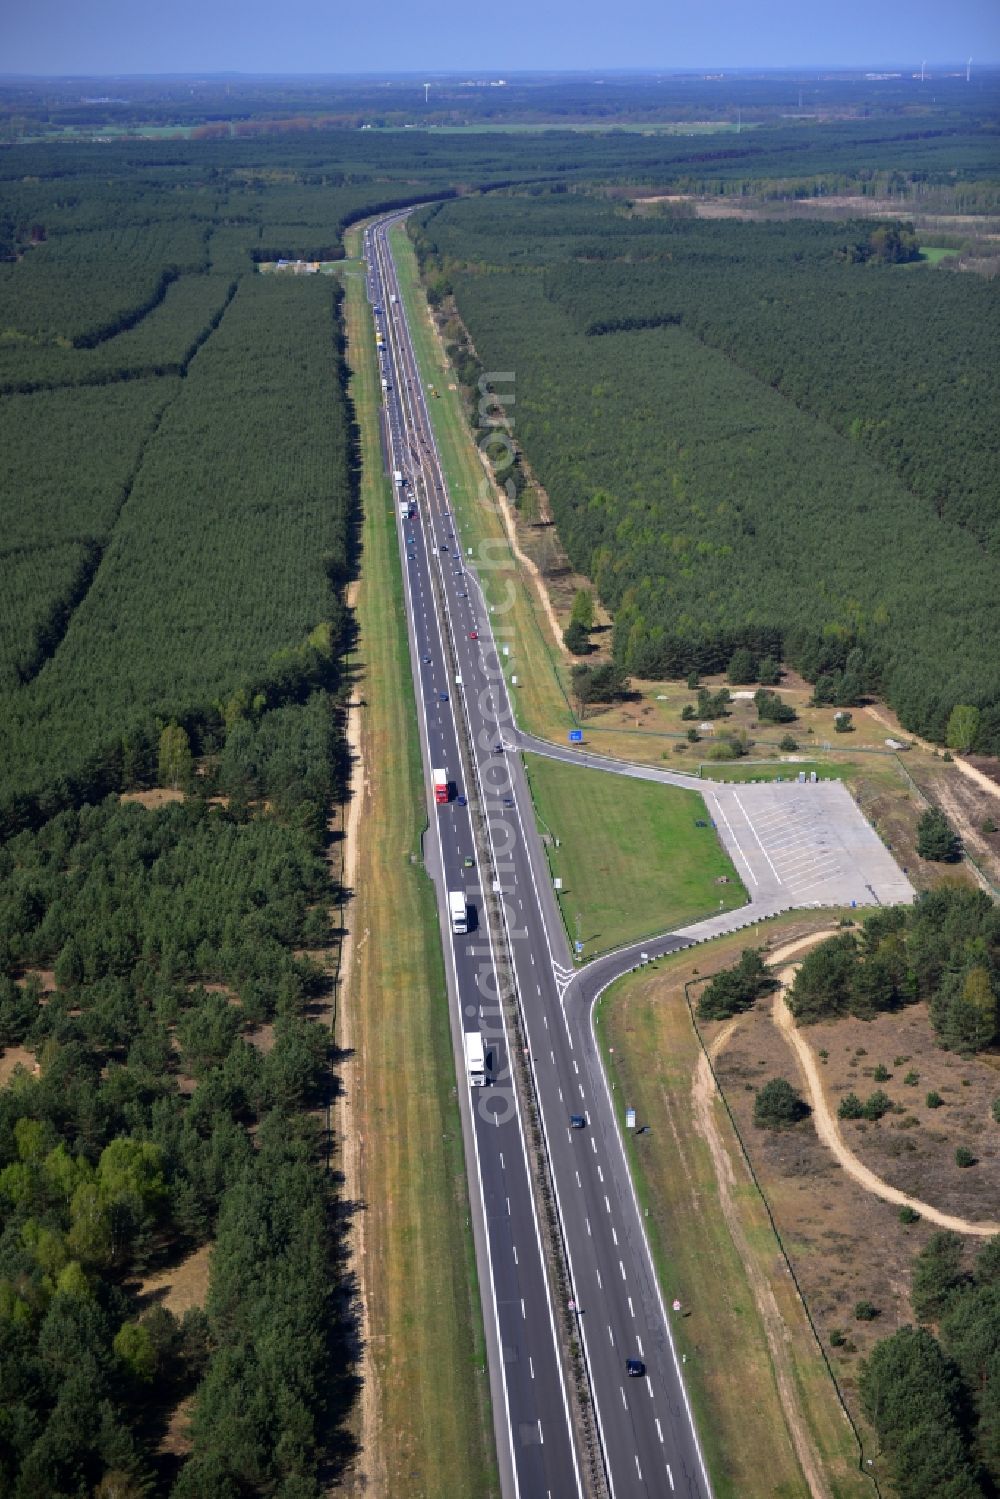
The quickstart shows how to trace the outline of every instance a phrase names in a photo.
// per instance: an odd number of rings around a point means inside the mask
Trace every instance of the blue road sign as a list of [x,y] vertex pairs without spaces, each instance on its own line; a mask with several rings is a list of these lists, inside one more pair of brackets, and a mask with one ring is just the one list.
[[573,729],[568,732],[568,739],[570,743],[583,743],[583,731],[580,729]]

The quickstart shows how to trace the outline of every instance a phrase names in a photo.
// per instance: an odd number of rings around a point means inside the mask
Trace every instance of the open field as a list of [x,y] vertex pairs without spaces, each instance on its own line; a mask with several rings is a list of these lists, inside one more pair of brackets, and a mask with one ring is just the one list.
[[697,793],[626,779],[528,754],[524,757],[538,822],[545,842],[550,872],[564,881],[558,898],[569,938],[582,941],[584,958],[745,903],[748,895],[711,827],[703,800]]
[[713,1087],[684,997],[684,981],[699,969],[713,971],[734,962],[742,948],[756,940],[781,946],[830,923],[827,915],[781,917],[760,929],[760,937],[744,932],[692,953],[678,954],[614,985],[600,1001],[597,1027],[608,1072],[622,1106],[634,1106],[647,1134],[625,1136],[633,1176],[642,1202],[665,1299],[683,1303],[674,1328],[716,1495],[749,1499],[800,1496],[860,1496],[872,1490],[858,1469],[859,1451],[758,1192],[751,1179],[728,1116]]
[[361,774],[355,776],[364,859],[348,917],[355,939],[346,1021],[351,1057],[346,1064],[345,1161],[351,1194],[362,1204],[357,1244],[367,1330],[364,1448],[355,1491],[436,1496],[496,1492],[488,1381],[471,1237],[461,1134],[444,978],[432,888],[419,865],[419,834],[426,819],[406,637],[399,605],[401,586],[389,485],[382,475],[377,418],[378,382],[363,276],[352,269],[345,274],[352,385],[362,445],[363,571],[358,600]]
[[441,460],[463,539],[474,548],[479,576],[488,598],[502,602],[506,619],[493,625],[499,642],[509,644],[508,677],[516,673],[519,723],[529,731],[561,738],[576,720],[566,695],[564,679],[557,663],[561,653],[537,590],[518,565],[510,548],[492,485],[470,429],[460,396],[429,313],[412,246],[404,230],[395,230],[392,239],[402,296],[406,307]]

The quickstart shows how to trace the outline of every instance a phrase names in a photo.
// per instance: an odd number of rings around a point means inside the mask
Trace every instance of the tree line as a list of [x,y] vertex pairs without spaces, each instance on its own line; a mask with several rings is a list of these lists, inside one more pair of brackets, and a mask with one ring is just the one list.
[[[723,671],[738,648],[788,661],[810,680],[844,677],[851,659],[865,691],[882,691],[911,729],[943,742],[956,705],[978,710],[976,750],[1000,749],[1000,669],[988,643],[1000,622],[986,531],[996,522],[995,467],[984,460],[992,445],[989,398],[995,298],[989,286],[916,268],[841,264],[842,224],[674,225],[623,218],[620,209],[576,193],[456,202],[422,214],[414,233],[428,279],[439,296],[453,294],[472,343],[457,350],[456,368],[464,384],[485,368],[517,370],[517,440],[548,492],[568,555],[614,613],[614,658],[625,671],[651,678]],[[596,319],[679,313],[681,324],[588,335]],[[856,414],[859,384],[864,397],[860,426],[838,431],[837,401]],[[906,488],[922,453],[932,476],[921,493]],[[896,378],[901,348],[921,373],[916,384]],[[781,362],[775,371],[747,351],[745,370],[732,361],[753,345]],[[946,441],[929,410],[938,401],[948,413]],[[962,347],[981,377],[960,378]],[[915,456],[895,464],[896,445]]]

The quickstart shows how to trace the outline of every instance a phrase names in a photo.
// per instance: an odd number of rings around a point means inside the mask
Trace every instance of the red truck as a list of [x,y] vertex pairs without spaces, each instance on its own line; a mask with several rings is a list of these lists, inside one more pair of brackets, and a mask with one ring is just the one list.
[[448,804],[450,797],[450,788],[446,769],[433,769],[432,773],[435,801],[439,804]]

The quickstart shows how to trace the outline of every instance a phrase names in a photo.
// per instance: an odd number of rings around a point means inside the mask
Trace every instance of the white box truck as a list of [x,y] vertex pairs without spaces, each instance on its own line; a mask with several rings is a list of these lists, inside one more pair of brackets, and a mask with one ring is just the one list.
[[466,900],[463,892],[450,891],[448,896],[452,933],[459,934],[465,934],[468,930],[468,913]]
[[486,1082],[484,1046],[482,1036],[478,1031],[465,1033],[465,1049],[468,1081],[471,1087],[484,1086]]

